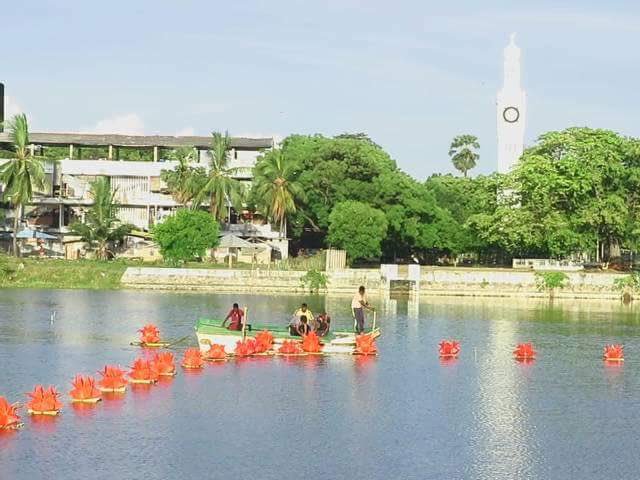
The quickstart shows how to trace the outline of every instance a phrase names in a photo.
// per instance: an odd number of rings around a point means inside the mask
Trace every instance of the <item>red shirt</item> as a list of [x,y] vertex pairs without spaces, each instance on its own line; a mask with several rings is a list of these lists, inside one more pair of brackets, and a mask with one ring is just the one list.
[[231,309],[226,318],[231,320],[229,325],[227,328],[230,330],[242,330],[242,319],[244,315],[243,309]]

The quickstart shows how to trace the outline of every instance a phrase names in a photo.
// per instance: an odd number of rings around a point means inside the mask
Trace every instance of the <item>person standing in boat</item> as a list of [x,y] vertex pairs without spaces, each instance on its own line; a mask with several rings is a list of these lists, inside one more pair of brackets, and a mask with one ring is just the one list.
[[365,318],[365,310],[374,311],[375,309],[369,304],[364,286],[360,286],[357,293],[353,297],[351,306],[352,308],[352,312],[355,322],[355,329],[357,334],[361,334],[364,332]]
[[223,328],[225,326],[226,322],[230,320],[230,325],[226,328],[229,330],[235,330],[237,331],[242,330],[242,322],[244,315],[244,310],[240,309],[238,304],[234,303],[232,308],[229,312],[222,324]]

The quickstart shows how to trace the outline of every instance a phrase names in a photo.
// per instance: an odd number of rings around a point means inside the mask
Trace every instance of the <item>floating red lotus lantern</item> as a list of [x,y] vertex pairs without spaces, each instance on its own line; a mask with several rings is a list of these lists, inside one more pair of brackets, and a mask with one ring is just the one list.
[[160,332],[157,326],[153,324],[148,324],[137,331],[140,333],[140,341],[142,345],[151,346],[159,344],[161,342],[160,337]]
[[256,352],[256,340],[248,338],[237,342],[235,347],[234,352],[237,357],[244,357],[252,355]]
[[100,392],[96,387],[94,377],[88,376],[77,375],[72,382],[73,388],[69,393],[72,402],[83,403],[89,403],[91,404],[96,403],[101,400]]
[[205,360],[219,361],[226,360],[227,355],[225,350],[225,346],[221,344],[210,344],[209,350],[205,354]]
[[356,346],[353,354],[362,355],[377,355],[377,347],[375,343],[375,339],[373,335],[369,334],[362,334],[356,336]]
[[125,378],[125,372],[118,366],[110,365],[106,365],[103,370],[98,372],[102,377],[98,382],[98,388],[101,392],[114,393],[123,393],[126,389],[127,381]]
[[0,396],[0,430],[14,430],[21,427],[20,417],[17,411],[18,407],[16,404],[9,404],[7,400],[4,397]]
[[32,392],[27,394],[31,399],[27,404],[28,413],[35,415],[49,415],[54,416],[59,414],[62,404],[59,399],[59,394],[52,385],[45,389],[42,385],[37,385]]
[[447,358],[449,359],[453,358],[457,358],[461,350],[459,342],[454,340],[442,340],[439,344],[439,356],[442,358]]
[[158,378],[158,372],[152,362],[144,358],[137,358],[134,362],[128,375],[129,377],[129,382],[135,384],[151,384],[157,382]]
[[311,332],[303,337],[302,344],[302,348],[304,352],[311,353],[320,353],[322,348],[318,336],[315,332]]
[[282,344],[278,349],[278,353],[284,355],[300,355],[304,353],[299,343],[295,341],[291,340],[284,340]]
[[153,365],[159,376],[172,376],[176,375],[176,369],[174,361],[174,357],[173,353],[169,352],[162,352],[155,355],[152,361]]
[[533,347],[532,343],[519,343],[513,352],[514,358],[520,360],[530,360],[535,359],[537,353]]
[[183,368],[196,369],[203,368],[204,364],[202,353],[199,348],[187,348],[184,353],[182,364]]
[[274,336],[268,330],[264,330],[259,332],[255,335],[256,347],[256,353],[261,353],[266,352],[272,348]]
[[624,362],[624,346],[620,344],[613,344],[611,345],[606,345],[604,348],[603,359],[608,362]]

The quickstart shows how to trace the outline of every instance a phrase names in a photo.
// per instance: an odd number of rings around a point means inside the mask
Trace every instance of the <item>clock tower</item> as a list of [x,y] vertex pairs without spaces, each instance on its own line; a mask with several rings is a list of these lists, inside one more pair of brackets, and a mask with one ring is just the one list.
[[498,92],[497,99],[498,173],[508,173],[518,161],[524,150],[524,140],[526,105],[526,94],[521,85],[521,69],[520,64],[521,50],[515,44],[515,32],[510,35],[510,43],[504,50],[504,81],[502,89]]

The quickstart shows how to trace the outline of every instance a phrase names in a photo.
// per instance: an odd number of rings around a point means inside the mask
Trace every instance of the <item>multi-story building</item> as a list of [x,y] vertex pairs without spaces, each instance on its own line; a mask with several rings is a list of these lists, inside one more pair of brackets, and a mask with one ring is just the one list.
[[[164,160],[163,153],[185,147],[194,149],[195,165],[208,166],[211,137],[193,136],[137,136],[49,133],[31,133],[30,138],[32,152],[42,154],[49,148],[64,149],[67,158],[54,162],[46,162],[46,190],[35,197],[27,213],[31,221],[51,232],[63,235],[69,232],[68,226],[75,220],[82,220],[85,210],[93,203],[89,191],[91,181],[100,176],[108,177],[120,206],[118,216],[124,222],[132,224],[140,230],[147,231],[179,206],[172,197],[161,179],[161,171],[175,168],[176,162]],[[230,165],[238,180],[250,184],[254,165],[261,152],[274,146],[272,138],[231,138]],[[265,222],[253,220],[242,225],[241,215],[231,215],[226,226],[226,230],[247,239],[265,242],[280,253],[281,258],[287,256],[287,242]],[[120,151],[124,148],[147,152],[150,161],[120,161]],[[84,151],[90,150],[95,154],[96,150],[104,153],[104,159],[82,159]],[[7,133],[0,133],[0,147],[10,141]]]

